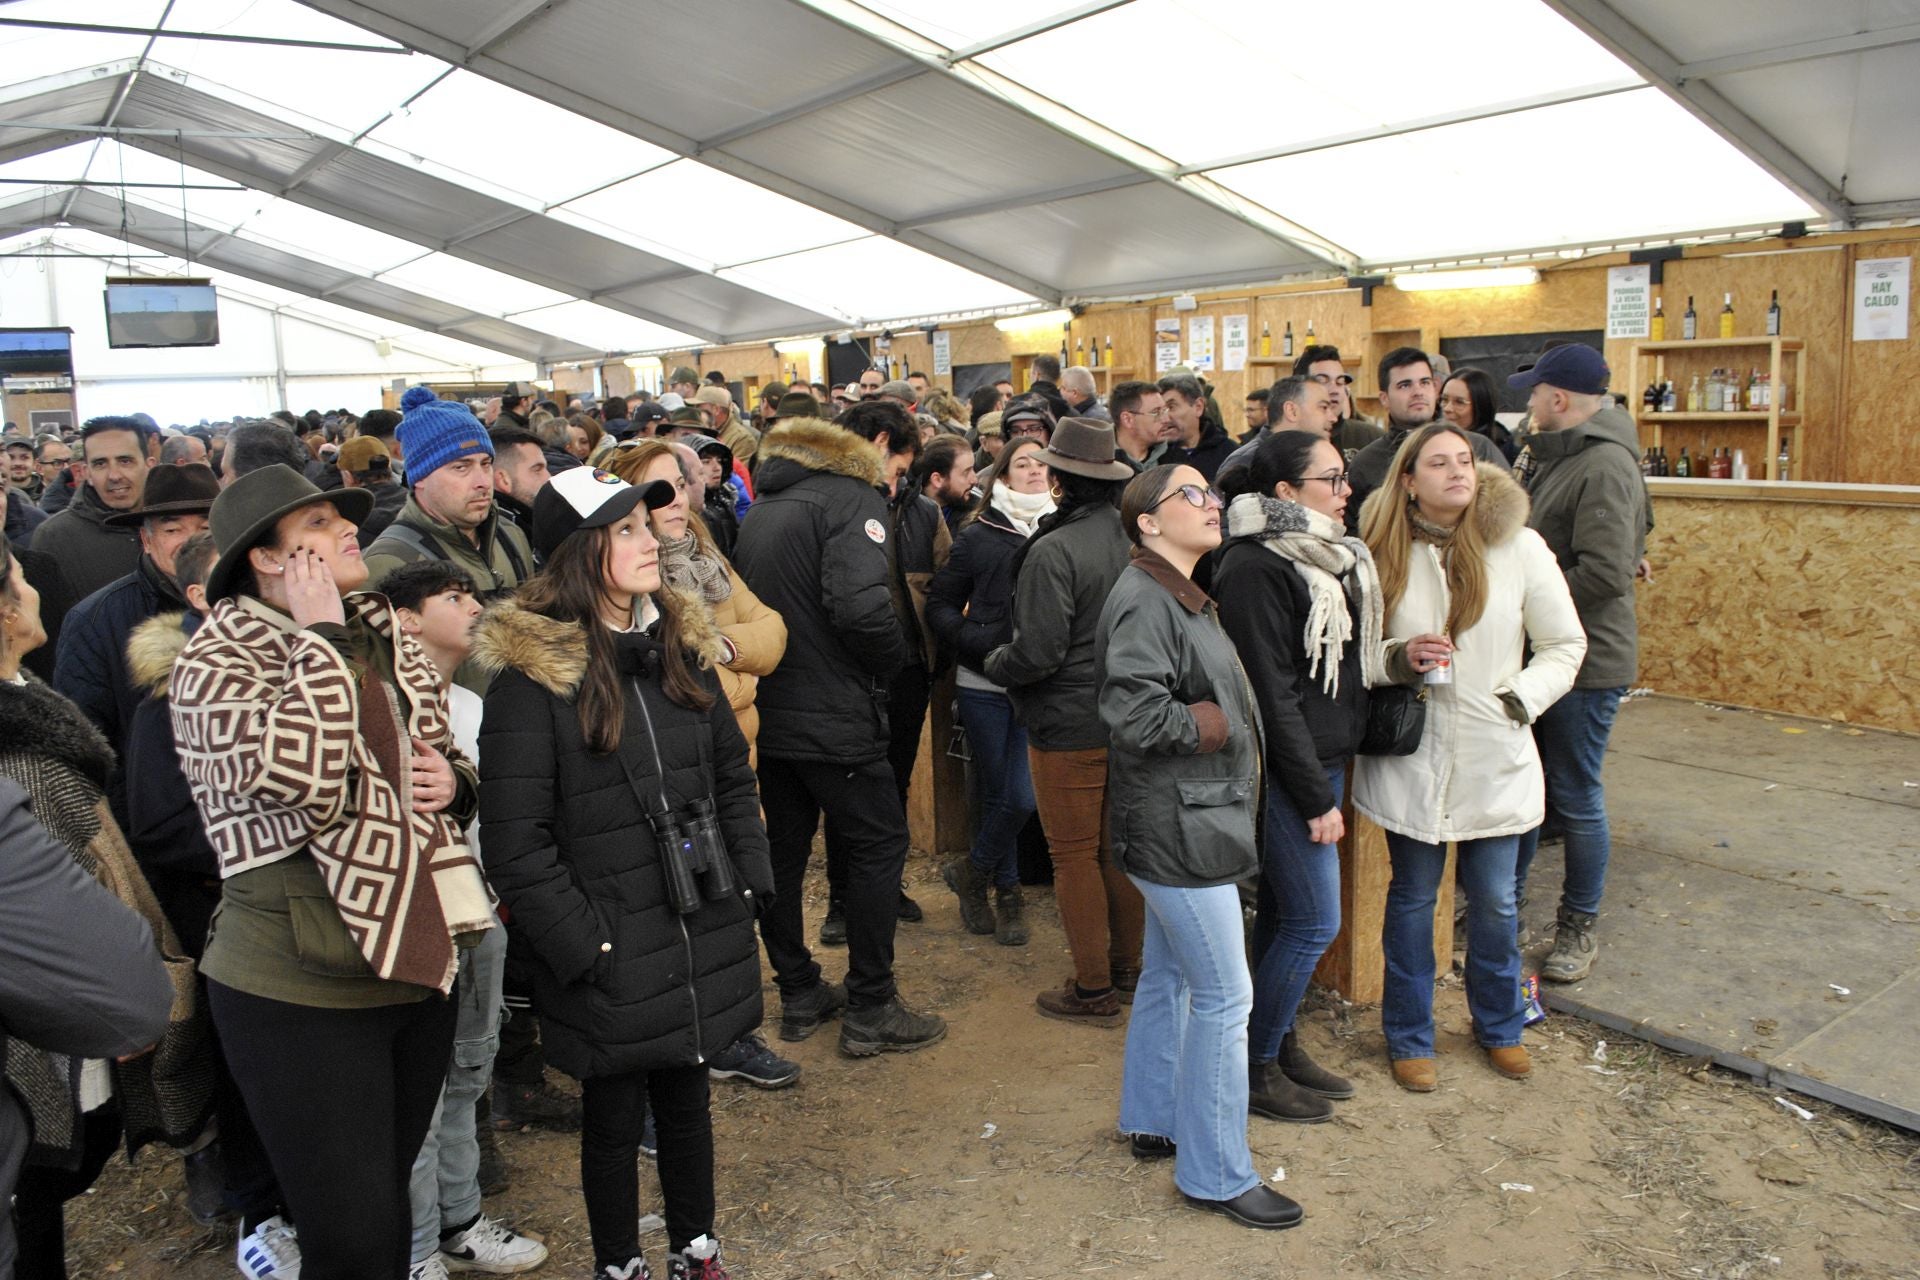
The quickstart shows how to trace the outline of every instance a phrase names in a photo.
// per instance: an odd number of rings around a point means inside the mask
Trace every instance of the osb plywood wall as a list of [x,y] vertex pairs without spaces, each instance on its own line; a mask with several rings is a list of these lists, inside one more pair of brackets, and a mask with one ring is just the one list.
[[1791,502],[1754,502],[1657,496],[1653,501],[1657,527],[1647,550],[1656,580],[1637,589],[1641,644],[1640,682],[1660,692],[1920,733],[1920,624],[1913,584],[1920,581],[1920,508]]

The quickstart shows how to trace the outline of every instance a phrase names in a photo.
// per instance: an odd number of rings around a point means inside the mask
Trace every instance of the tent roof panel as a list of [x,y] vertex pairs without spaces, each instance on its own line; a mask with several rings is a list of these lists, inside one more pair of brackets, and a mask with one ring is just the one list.
[[345,149],[307,176],[295,198],[309,198],[365,216],[372,224],[406,228],[410,237],[430,247],[438,247],[472,229],[498,219],[531,212],[369,154]]
[[935,261],[882,236],[869,238],[771,259],[723,271],[723,277],[795,297],[814,290],[857,316],[914,317],[916,305],[931,295],[950,301],[953,311],[982,310],[1035,302],[1032,296],[952,264]]
[[550,212],[556,217],[597,229],[642,247],[664,248],[691,261],[725,265],[811,248],[868,234],[862,228],[804,204],[721,173],[695,161],[681,159],[570,202]]
[[443,298],[485,315],[500,315],[566,302],[568,295],[501,272],[440,253],[420,257],[380,274],[380,280],[433,297]]
[[650,314],[682,316],[707,331],[737,335],[747,340],[819,330],[824,314],[723,278],[688,272],[680,276],[606,294],[604,302]]

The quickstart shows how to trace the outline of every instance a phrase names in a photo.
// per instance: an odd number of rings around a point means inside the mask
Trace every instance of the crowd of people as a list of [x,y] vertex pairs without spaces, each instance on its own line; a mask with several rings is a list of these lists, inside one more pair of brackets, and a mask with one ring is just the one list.
[[[1600,754],[1636,659],[1632,595],[1651,521],[1631,421],[1615,408],[1597,351],[1555,347],[1508,381],[1528,393],[1528,430],[1497,422],[1491,378],[1403,347],[1376,368],[1385,425],[1358,416],[1340,351],[1309,346],[1286,377],[1248,396],[1238,438],[1195,371],[1111,386],[1041,355],[1026,393],[999,382],[960,399],[921,376],[768,386],[746,407],[716,374],[674,369],[663,394],[556,402],[521,384],[470,404],[411,387],[398,407],[162,431],[144,416],[92,418],[76,435],[6,440],[7,539],[0,541],[0,1179],[14,1194],[0,1233],[0,1276],[65,1277],[63,1212],[117,1149],[175,1148],[195,1217],[237,1223],[237,1269],[252,1280],[408,1280],[539,1268],[547,1248],[484,1209],[512,1175],[495,1135],[530,1125],[575,1132],[596,1278],[651,1277],[637,1227],[640,1159],[657,1161],[671,1277],[722,1278],[710,1082],[788,1088],[801,1073],[763,1038],[762,949],[774,979],[781,1042],[836,1028],[847,1056],[919,1051],[949,1033],[895,981],[896,930],[925,912],[904,890],[908,794],[931,698],[952,696],[972,793],[972,843],[940,868],[966,932],[1027,946],[1020,837],[1037,814],[1073,971],[1033,996],[1037,1016],[1126,1034],[1116,1120],[1139,1160],[1167,1159],[1187,1201],[1253,1228],[1292,1227],[1303,1212],[1253,1170],[1247,1118],[1324,1123],[1356,1087],[1311,1059],[1295,1025],[1313,970],[1341,926],[1339,845],[1350,806],[1384,828],[1391,859],[1383,1020],[1393,1080],[1413,1092],[1435,1089],[1433,913],[1450,844],[1457,847],[1472,1028],[1494,1072],[1529,1074],[1517,912],[1541,836],[1565,841],[1567,872],[1544,978],[1577,981],[1594,963],[1608,849]],[[817,836],[823,838],[829,910],[810,938],[802,891]]]

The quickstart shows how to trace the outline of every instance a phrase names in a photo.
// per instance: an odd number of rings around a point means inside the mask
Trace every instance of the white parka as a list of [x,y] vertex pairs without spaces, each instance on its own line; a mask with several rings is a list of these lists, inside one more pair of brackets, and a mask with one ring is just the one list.
[[[1514,722],[1500,699],[1503,692],[1515,694],[1534,721],[1572,687],[1586,649],[1586,639],[1561,570],[1544,540],[1526,525],[1529,504],[1525,492],[1500,468],[1479,464],[1475,513],[1486,547],[1487,601],[1479,621],[1454,639],[1451,684],[1430,685],[1425,727],[1418,750],[1404,757],[1360,756],[1355,770],[1355,807],[1384,829],[1433,843],[1518,834],[1539,826],[1544,816],[1544,779],[1531,728]],[[1406,591],[1385,625],[1389,644],[1444,631],[1450,600],[1439,549],[1418,541],[1411,551]],[[1398,492],[1383,490],[1379,500],[1400,500]],[[1529,642],[1532,660],[1522,661]]]

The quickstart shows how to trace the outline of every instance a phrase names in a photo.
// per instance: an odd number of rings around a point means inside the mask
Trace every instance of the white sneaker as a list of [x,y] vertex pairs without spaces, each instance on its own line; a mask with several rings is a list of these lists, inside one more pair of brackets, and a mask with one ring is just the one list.
[[446,1266],[440,1255],[436,1253],[420,1263],[413,1265],[409,1271],[409,1280],[450,1280]]
[[298,1280],[301,1268],[301,1258],[295,1229],[278,1214],[261,1221],[251,1233],[240,1236],[237,1243],[237,1266],[241,1275],[249,1280]]
[[513,1274],[537,1268],[546,1261],[549,1252],[544,1244],[514,1231],[482,1214],[469,1228],[441,1242],[441,1256],[448,1272],[478,1271],[493,1274]]

